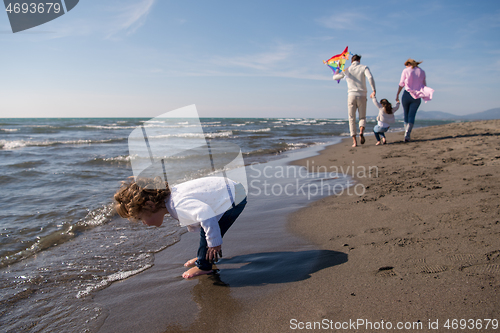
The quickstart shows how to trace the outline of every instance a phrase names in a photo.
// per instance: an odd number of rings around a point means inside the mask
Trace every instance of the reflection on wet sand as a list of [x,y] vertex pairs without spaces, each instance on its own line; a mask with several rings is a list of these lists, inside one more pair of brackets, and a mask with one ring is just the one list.
[[244,315],[246,300],[237,295],[240,288],[295,282],[307,279],[314,273],[320,270],[347,262],[347,254],[340,252],[325,250],[310,250],[312,251],[284,252],[268,252],[243,255],[221,260],[214,274],[198,277],[198,284],[191,289],[192,300],[197,304],[199,310],[198,314],[193,314],[196,318],[193,324],[188,327],[176,325],[169,326],[166,332],[221,332],[221,330],[233,332],[244,329],[240,327],[235,327],[234,323],[238,315]]

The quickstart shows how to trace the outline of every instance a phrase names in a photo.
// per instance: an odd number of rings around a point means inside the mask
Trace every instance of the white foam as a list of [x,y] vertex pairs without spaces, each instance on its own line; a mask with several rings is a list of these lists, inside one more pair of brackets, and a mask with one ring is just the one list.
[[122,272],[118,272],[110,275],[106,277],[101,281],[96,284],[87,287],[83,290],[77,293],[76,298],[82,298],[86,296],[95,291],[100,290],[105,288],[113,282],[123,280],[133,275],[135,275],[148,269],[154,265],[148,264],[141,268],[135,270]]
[[209,137],[207,138],[222,137],[227,137],[233,135],[232,131],[221,131],[223,132],[201,133],[186,133],[168,134],[152,136],[149,136],[148,139],[155,139],[174,138],[202,138]]
[[24,147],[27,145],[25,141],[21,140],[11,141],[4,140],[0,140],[0,148],[1,148],[5,150],[10,150],[18,148]]
[[119,156],[107,158],[102,159],[103,161],[108,162],[115,162],[113,161],[122,162],[130,162],[130,161],[132,157],[129,155],[125,155],[123,156]]
[[50,146],[58,144],[86,144],[105,143],[112,142],[114,139],[96,140],[85,140],[78,140],[56,141],[34,141],[18,140],[10,141],[4,140],[0,140],[0,148],[6,150],[10,150],[23,147],[30,146]]
[[242,132],[250,132],[254,133],[259,132],[266,132],[271,131],[271,128],[261,128],[263,129],[249,130],[239,130]]

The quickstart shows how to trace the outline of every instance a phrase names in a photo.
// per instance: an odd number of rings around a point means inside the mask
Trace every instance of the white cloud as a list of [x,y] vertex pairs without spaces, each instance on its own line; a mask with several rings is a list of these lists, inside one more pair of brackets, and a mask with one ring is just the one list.
[[[145,23],[146,18],[150,12],[156,0],[142,0],[140,1],[136,1],[125,3],[121,2],[119,8],[119,12],[113,21],[112,26],[108,35],[108,39],[120,32],[124,31],[128,34],[133,33]],[[113,8],[113,11],[116,11],[116,8]]]
[[328,17],[324,17],[316,19],[319,24],[327,28],[333,29],[346,30],[357,30],[362,29],[361,24],[370,20],[366,15],[356,12],[340,12],[337,14],[335,14]]
[[293,46],[289,44],[287,45],[281,45],[272,51],[233,57],[220,57],[220,56],[213,58],[211,62],[218,66],[227,67],[244,67],[259,70],[269,70],[281,63],[285,61],[290,57],[293,50]]
[[[70,36],[79,36],[100,35],[106,38],[114,38],[118,34],[124,32],[128,35],[137,31],[146,21],[147,17],[156,1],[157,0],[121,0],[110,3],[98,3],[92,10],[99,14],[84,17],[78,16],[78,11],[68,13],[67,15],[73,15],[65,20],[55,20],[50,23],[50,32],[53,33],[47,35],[48,39],[64,38]],[[39,29],[43,32],[48,29],[45,25],[30,30],[29,33],[35,33]]]

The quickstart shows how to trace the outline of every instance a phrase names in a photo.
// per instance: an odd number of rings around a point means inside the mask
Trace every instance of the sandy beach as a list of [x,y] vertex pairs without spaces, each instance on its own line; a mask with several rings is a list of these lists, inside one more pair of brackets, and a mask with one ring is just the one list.
[[[290,236],[278,238],[272,230],[261,230],[261,236],[270,234],[249,245],[242,237],[227,237],[228,259],[220,268],[220,277],[205,276],[186,281],[179,277],[183,270],[181,263],[189,256],[182,244],[195,241],[197,237],[183,236],[181,242],[155,255],[155,266],[144,273],[113,285],[96,295],[94,300],[108,309],[109,314],[100,332],[146,331],[151,332],[284,332],[301,330],[314,331],[385,331],[399,327],[424,331],[449,331],[446,326],[479,331],[492,330],[500,318],[500,186],[499,178],[500,152],[500,120],[460,123],[415,129],[410,143],[401,143],[402,133],[388,133],[388,144],[376,147],[374,137],[368,135],[366,144],[352,149],[350,139],[328,147],[317,156],[293,162],[308,168],[311,173],[328,171],[333,179],[341,170],[353,177],[357,183],[342,194],[325,197],[289,214],[286,209],[282,211]],[[266,207],[249,206],[241,219],[258,219],[262,225],[270,225],[265,214],[256,216],[255,209],[265,213]],[[234,225],[234,234],[249,233],[248,224]],[[172,286],[165,289],[166,280]]]
[[[448,319],[467,320],[468,329],[477,328],[481,319],[500,319],[500,167],[500,120],[451,124],[415,130],[411,143],[401,143],[402,133],[389,133],[386,146],[374,146],[374,137],[368,137],[366,145],[351,149],[351,140],[344,140],[342,144],[331,146],[314,158],[296,162],[301,165],[308,165],[311,171],[320,166],[356,166],[356,172],[372,166],[378,167],[378,178],[360,173],[357,181],[365,186],[366,192],[361,196],[353,195],[331,196],[314,203],[290,217],[290,228],[323,249],[347,252],[349,260],[344,264],[326,268],[311,275],[309,279],[289,285],[286,289],[263,302],[264,306],[253,311],[254,332],[261,330],[280,332],[300,328],[299,321],[306,327],[312,322],[343,323],[360,320],[373,323],[392,322],[393,328],[400,322],[417,329],[421,321],[423,331],[430,331],[429,326],[443,332]],[[374,331],[361,324],[354,329],[349,325],[349,331]]]

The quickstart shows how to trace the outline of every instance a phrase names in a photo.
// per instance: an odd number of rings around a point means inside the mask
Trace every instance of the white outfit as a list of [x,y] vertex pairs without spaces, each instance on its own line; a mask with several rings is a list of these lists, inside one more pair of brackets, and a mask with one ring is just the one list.
[[373,91],[376,91],[374,79],[368,66],[362,65],[357,61],[353,61],[351,65],[342,72],[334,75],[333,78],[335,81],[341,79],[345,77],[347,82],[348,88],[348,95],[353,96],[366,96],[367,94],[366,79],[368,79],[370,85]]
[[199,230],[200,225],[205,231],[207,242],[209,247],[215,247],[222,244],[222,238],[218,222],[221,216],[234,205],[235,182],[224,177],[206,177],[185,182],[175,186],[171,187],[171,194],[165,202],[167,209],[172,217],[179,220],[180,224],[188,227],[189,231]]
[[389,128],[391,123],[392,125],[395,121],[395,117],[394,114],[399,108],[400,104],[398,101],[396,104],[392,109],[392,114],[389,114],[385,112],[385,108],[379,103],[375,97],[373,97],[372,100],[376,107],[378,108],[379,112],[378,117],[377,115],[378,126],[385,128]]
[[367,93],[366,80],[367,78],[373,91],[376,91],[374,80],[369,68],[365,65],[361,65],[358,61],[354,61],[351,65],[342,72],[334,75],[332,79],[337,80],[345,77],[348,85],[348,108],[350,136],[356,136],[356,128],[355,124],[356,116],[356,109],[359,113],[359,127],[366,127],[366,109]]

